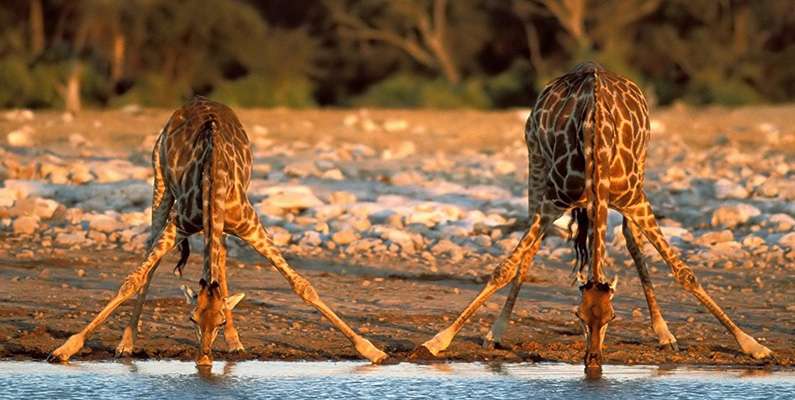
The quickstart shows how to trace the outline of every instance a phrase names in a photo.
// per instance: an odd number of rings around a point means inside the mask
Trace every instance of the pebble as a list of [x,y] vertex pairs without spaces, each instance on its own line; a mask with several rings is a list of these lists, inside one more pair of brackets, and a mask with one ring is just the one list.
[[734,205],[727,205],[719,207],[712,212],[711,222],[712,226],[717,227],[732,228],[747,223],[752,218],[761,215],[761,211],[757,208],[749,204],[738,204]]
[[39,218],[36,216],[22,216],[15,219],[13,223],[13,229],[14,235],[32,235],[38,229],[39,223]]

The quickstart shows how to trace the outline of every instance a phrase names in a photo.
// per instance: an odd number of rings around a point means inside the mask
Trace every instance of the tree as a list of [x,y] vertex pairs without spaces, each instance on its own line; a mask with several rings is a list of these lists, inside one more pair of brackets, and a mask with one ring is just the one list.
[[447,18],[448,8],[446,0],[433,0],[433,4],[429,7],[424,2],[406,1],[389,1],[378,4],[375,8],[382,10],[387,18],[373,18],[375,23],[367,23],[357,12],[368,11],[372,12],[372,8],[366,10],[360,5],[354,6],[342,0],[328,0],[326,4],[339,27],[339,31],[342,36],[360,41],[378,41],[400,49],[420,64],[431,69],[440,71],[450,83],[456,84],[461,81],[461,73],[451,53],[447,39],[448,23]]

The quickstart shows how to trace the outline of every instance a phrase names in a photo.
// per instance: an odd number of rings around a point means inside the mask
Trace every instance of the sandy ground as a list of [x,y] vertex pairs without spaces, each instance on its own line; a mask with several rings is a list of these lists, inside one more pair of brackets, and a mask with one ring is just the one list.
[[[605,363],[743,365],[791,367],[795,361],[795,252],[770,245],[771,254],[748,251],[728,262],[712,260],[696,245],[683,255],[707,289],[742,328],[776,353],[772,359],[755,360],[743,355],[727,331],[694,299],[673,282],[666,266],[657,259],[650,270],[663,313],[680,345],[680,352],[658,348],[640,285],[627,252],[610,250],[621,284],[614,303],[618,317],[609,327]],[[300,239],[284,247],[289,262],[315,285],[322,298],[358,331],[389,353],[391,361],[407,360],[413,349],[448,324],[476,294],[505,251],[495,243],[454,260],[430,252],[351,255],[325,245],[308,251]],[[0,232],[0,331],[0,358],[41,359],[86,323],[112,297],[124,276],[137,266],[143,255],[142,250],[118,245],[85,244],[59,246],[47,238],[54,228],[29,235],[16,235],[8,224]],[[443,153],[456,160],[471,154],[506,154],[519,168],[510,178],[484,175],[463,177],[462,184],[499,184],[520,199],[525,190],[526,164],[522,159],[523,110],[489,113],[475,112],[315,110],[242,110],[239,115],[249,131],[267,131],[267,143],[275,146],[317,142],[366,144],[380,152],[408,139],[417,146],[409,159],[418,165]],[[504,289],[475,314],[442,358],[448,360],[560,361],[579,363],[583,355],[582,333],[573,313],[579,291],[571,285],[571,257],[560,257],[555,247],[568,246],[558,239],[535,259],[505,337],[506,349],[482,350],[480,342],[502,305],[508,290]],[[358,358],[347,340],[310,307],[302,303],[277,272],[251,251],[233,250],[228,269],[232,292],[244,291],[248,295],[235,310],[235,321],[247,353],[240,355],[226,354],[222,336],[216,342],[216,359],[307,360]],[[789,126],[795,106],[736,109],[666,109],[655,112],[654,120],[664,128],[653,137],[649,160],[649,186],[654,198],[671,200],[658,205],[664,211],[682,206],[664,185],[670,155],[664,150],[674,135],[679,147],[701,154],[728,143],[741,154],[770,154],[792,165],[795,152],[795,135]],[[100,157],[124,157],[139,166],[148,167],[146,140],[157,132],[170,113],[164,109],[127,112],[87,111],[72,121],[55,112],[41,112],[32,121],[0,120],[0,132],[8,132],[25,125],[37,132],[30,148],[4,148],[20,160],[6,178],[24,178],[28,161],[54,154],[64,157],[85,157],[102,149]],[[195,285],[201,268],[201,255],[195,249],[182,279],[170,273],[177,255],[170,254],[156,275],[144,310],[135,358],[192,358],[194,337],[179,285]],[[132,300],[121,307],[88,341],[75,360],[110,359],[133,307]],[[394,161],[375,161],[360,163],[358,177],[369,182],[380,182],[400,165]],[[366,129],[363,119],[383,125],[392,120],[406,121],[410,130]],[[275,171],[302,154],[286,152],[281,158],[263,158]],[[682,217],[684,228],[707,232],[709,222]],[[505,235],[521,234],[522,218],[516,218],[513,228],[501,227]],[[76,146],[67,138],[77,132],[93,147]],[[793,172],[786,170],[781,177],[791,179]]]

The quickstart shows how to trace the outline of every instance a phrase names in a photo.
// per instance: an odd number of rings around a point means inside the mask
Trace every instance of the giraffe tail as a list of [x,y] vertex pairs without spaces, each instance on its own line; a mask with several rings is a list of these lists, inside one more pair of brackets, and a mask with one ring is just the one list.
[[[604,282],[605,278],[602,271],[603,262],[606,255],[605,236],[606,232],[610,184],[609,167],[612,157],[612,125],[603,119],[609,117],[609,111],[604,108],[604,102],[601,98],[602,93],[600,72],[604,70],[595,66],[588,71],[593,76],[593,106],[591,112],[591,117],[584,126],[583,133],[585,168],[586,175],[585,191],[587,202],[587,218],[581,214],[577,218],[578,222],[582,221],[584,226],[578,229],[579,243],[584,243],[587,237],[590,247],[589,257],[591,268],[591,278],[597,282]],[[590,239],[585,235],[590,224],[591,232]]]
[[224,227],[224,211],[227,188],[227,182],[225,170],[220,165],[220,158],[218,154],[220,150],[218,140],[219,135],[217,122],[212,115],[203,127],[207,147],[206,154],[203,164],[202,183],[202,218],[204,237],[204,259],[203,278],[208,285],[218,281],[219,273],[218,268],[222,255],[222,238]]

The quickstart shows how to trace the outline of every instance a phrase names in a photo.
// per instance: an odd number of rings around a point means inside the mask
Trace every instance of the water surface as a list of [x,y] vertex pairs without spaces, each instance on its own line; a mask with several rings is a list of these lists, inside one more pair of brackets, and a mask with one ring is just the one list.
[[0,365],[0,398],[96,399],[229,398],[288,398],[292,399],[351,398],[376,399],[463,398],[557,399],[603,398],[684,399],[795,399],[795,371],[735,370],[681,368],[668,369],[654,366],[605,366],[601,380],[585,379],[581,366],[564,364],[508,364],[448,363],[427,365],[403,364],[374,367],[364,362],[215,362],[211,371],[198,371],[192,362],[168,361],[95,362],[76,362],[66,365],[55,365],[38,362],[2,361]]

